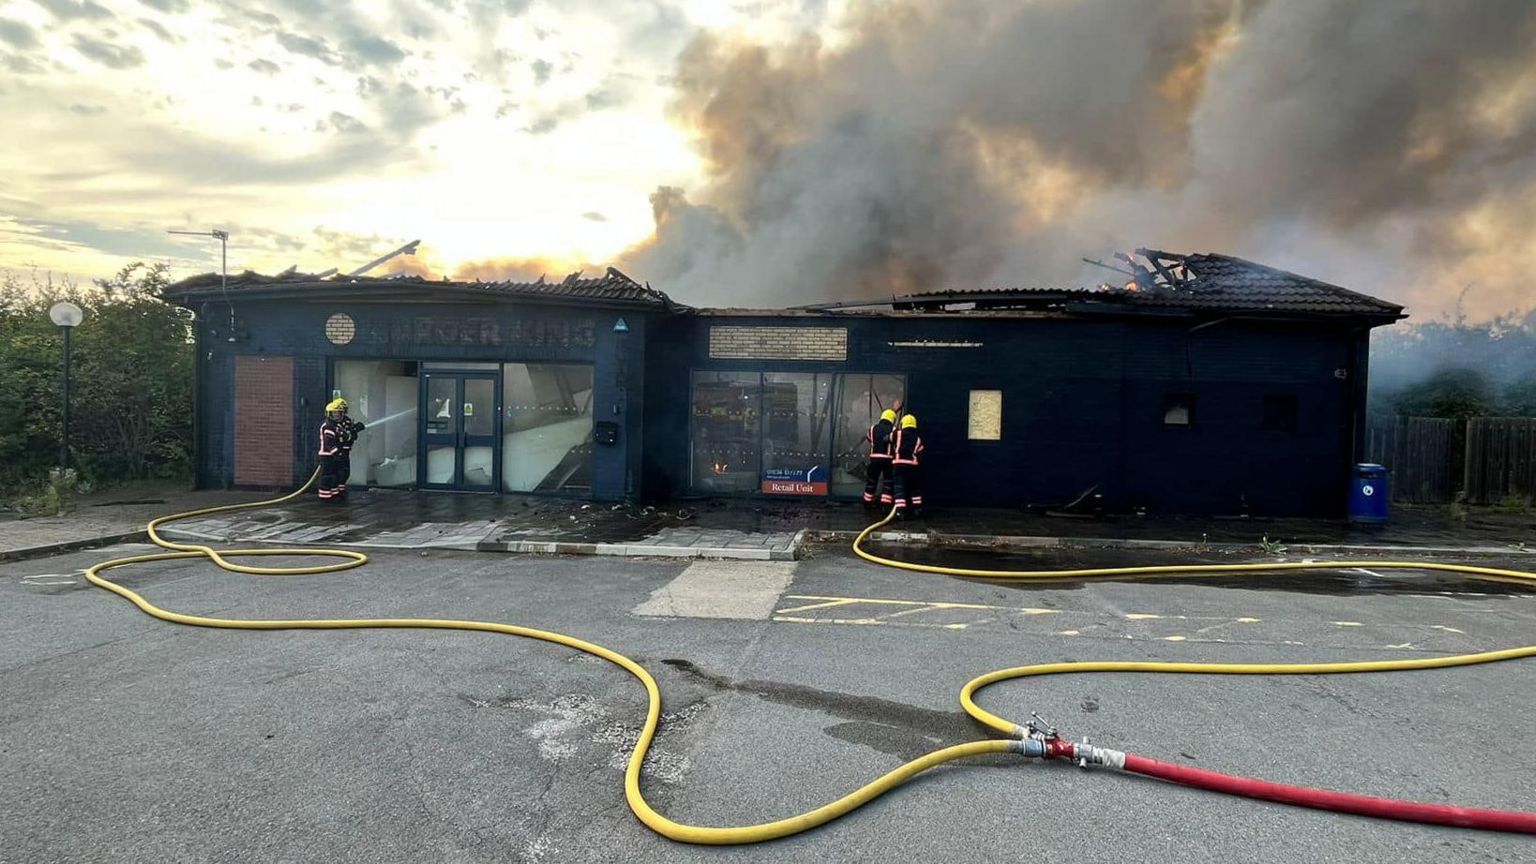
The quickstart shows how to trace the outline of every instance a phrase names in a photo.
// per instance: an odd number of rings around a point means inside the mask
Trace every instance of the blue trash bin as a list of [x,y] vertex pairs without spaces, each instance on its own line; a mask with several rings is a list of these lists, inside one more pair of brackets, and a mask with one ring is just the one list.
[[1387,468],[1378,464],[1363,463],[1355,465],[1352,471],[1348,504],[1348,519],[1353,523],[1378,525],[1387,523],[1389,512],[1389,490]]

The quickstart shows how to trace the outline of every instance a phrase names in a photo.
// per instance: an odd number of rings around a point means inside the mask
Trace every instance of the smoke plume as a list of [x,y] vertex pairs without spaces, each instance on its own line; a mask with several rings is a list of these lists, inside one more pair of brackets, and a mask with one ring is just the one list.
[[807,36],[786,44],[756,44],[708,34],[696,38],[677,61],[675,119],[694,134],[709,180],[698,189],[660,188],[653,197],[656,236],[624,254],[621,266],[686,302],[716,305],[780,305],[950,287],[1094,284],[1106,277],[1078,260],[1141,245],[1178,250],[1230,252],[1346,285],[1432,314],[1448,309],[1467,286],[1465,310],[1486,316],[1532,305],[1522,263],[1536,253],[1536,7],[1527,0],[1486,0],[1470,6],[1438,0],[1263,2],[1236,0],[932,1],[864,7],[831,45]]

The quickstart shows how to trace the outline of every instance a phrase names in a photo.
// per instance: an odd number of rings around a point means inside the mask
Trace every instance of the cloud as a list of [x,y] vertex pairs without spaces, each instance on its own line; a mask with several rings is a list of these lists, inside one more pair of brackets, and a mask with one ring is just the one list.
[[281,20],[275,15],[258,9],[242,8],[241,13],[251,20],[269,27],[276,27],[281,24]]
[[264,58],[259,58],[248,62],[247,67],[261,74],[268,75],[275,75],[281,72],[281,67],[276,63]]
[[553,65],[549,62],[542,59],[538,59],[533,62],[530,67],[534,74],[535,84],[542,85],[549,81],[553,70]]
[[72,251],[83,248],[112,255],[139,257],[149,256],[183,258],[186,250],[179,244],[171,240],[159,229],[148,227],[109,227],[90,221],[20,218],[0,220],[0,232],[24,235],[28,237],[53,241],[49,248]]
[[165,13],[175,13],[179,14],[189,11],[190,7],[188,0],[138,0],[144,5]]
[[599,212],[589,211],[582,214],[582,218],[590,221],[599,222],[605,222],[609,221],[605,215]]
[[107,112],[106,107],[101,105],[88,105],[80,103],[74,103],[69,106],[68,110],[73,113],[83,116],[96,116]]
[[95,20],[114,17],[110,11],[90,0],[86,0],[82,3],[77,3],[72,0],[34,0],[41,6],[47,10],[60,20],[89,19]]
[[316,127],[317,131],[325,131],[326,129],[345,134],[365,132],[367,127],[358,119],[342,112],[332,111],[329,117],[319,122]]
[[543,135],[554,131],[559,126],[559,119],[553,115],[547,115],[538,119],[532,124],[524,129],[530,134],[535,135]]
[[28,25],[16,21],[0,19],[0,40],[18,49],[25,50],[35,47],[39,44],[36,33]]
[[233,68],[235,64],[232,62],[224,58],[215,58],[213,61],[216,67],[226,70]]
[[586,94],[585,101],[587,109],[595,111],[614,107],[622,104],[622,100],[610,91],[606,90],[600,90]]
[[334,66],[337,62],[335,54],[324,41],[286,32],[277,32],[275,37],[279,44],[286,50],[292,53],[313,58]]
[[40,74],[46,71],[45,67],[31,59],[20,55],[11,55],[0,59],[0,63],[9,71],[19,75]]
[[360,59],[365,63],[375,65],[392,65],[404,59],[408,55],[399,46],[382,37],[372,36],[351,38],[343,44],[349,54]]
[[84,56],[110,68],[122,70],[144,65],[145,60],[143,53],[136,46],[121,46],[93,39],[80,34],[75,34],[73,43],[77,51]]
[[179,44],[181,40],[173,34],[165,27],[159,23],[151,19],[139,19],[139,23],[147,29],[148,29],[164,42],[172,44]]
[[361,98],[367,99],[381,95],[386,89],[384,82],[377,78],[370,76],[361,76],[357,80],[355,93]]

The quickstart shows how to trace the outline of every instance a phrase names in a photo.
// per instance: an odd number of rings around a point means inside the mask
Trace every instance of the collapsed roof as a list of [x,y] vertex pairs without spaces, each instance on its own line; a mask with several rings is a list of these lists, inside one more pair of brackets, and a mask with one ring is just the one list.
[[[1116,254],[1123,267],[1092,262],[1130,277],[1121,285],[1102,284],[1096,288],[943,290],[876,299],[814,304],[783,310],[698,310],[756,314],[861,312],[869,314],[964,312],[1171,315],[1235,315],[1261,317],[1344,319],[1382,325],[1406,317],[1401,306],[1318,280],[1232,256],[1211,253],[1183,254],[1138,248],[1134,255]],[[249,272],[230,277],[225,288],[216,272],[192,277],[165,288],[164,299],[183,305],[223,299],[342,299],[395,302],[516,301],[647,308],[665,312],[689,309],[611,266],[599,277],[583,278],[579,271],[558,282],[472,281],[429,280],[419,276],[349,277],[286,272],[272,277]]]

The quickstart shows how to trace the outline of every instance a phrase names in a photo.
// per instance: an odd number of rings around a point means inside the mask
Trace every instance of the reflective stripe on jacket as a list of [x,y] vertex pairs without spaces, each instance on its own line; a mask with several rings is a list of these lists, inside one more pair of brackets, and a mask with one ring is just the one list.
[[884,460],[892,458],[894,441],[892,436],[893,424],[889,421],[882,419],[871,426],[866,435],[866,440],[870,445],[870,458]]
[[336,455],[339,451],[339,428],[328,419],[321,426],[318,456],[329,456]]
[[895,435],[894,464],[899,465],[919,465],[924,446],[920,436],[915,428],[899,429]]

